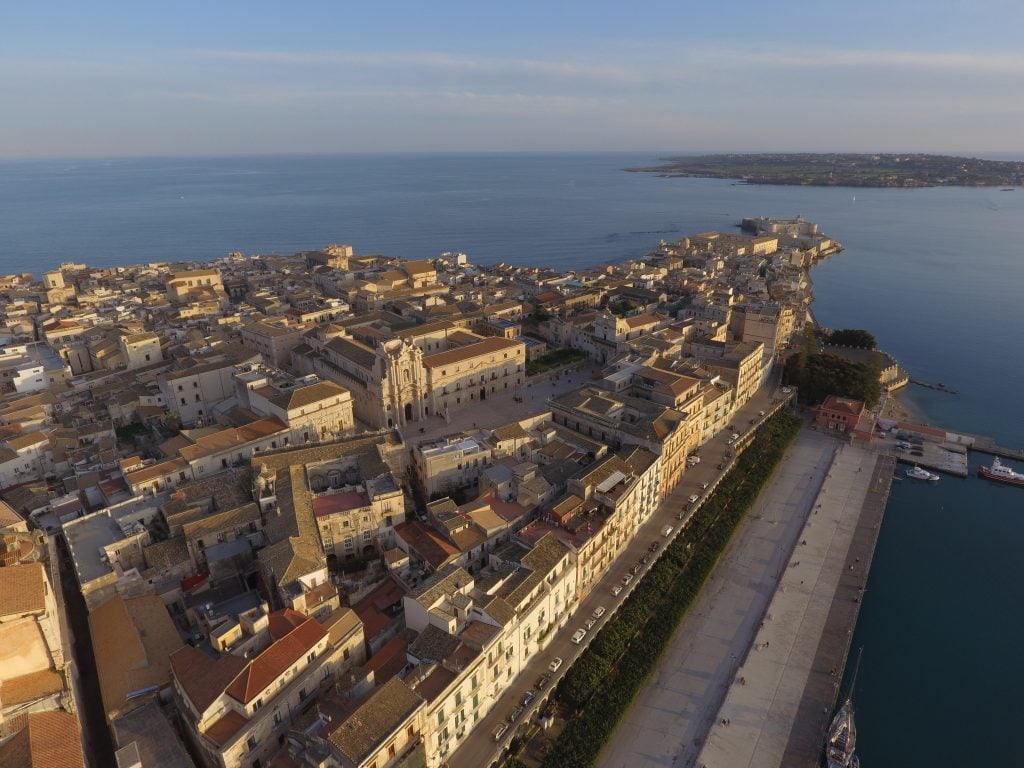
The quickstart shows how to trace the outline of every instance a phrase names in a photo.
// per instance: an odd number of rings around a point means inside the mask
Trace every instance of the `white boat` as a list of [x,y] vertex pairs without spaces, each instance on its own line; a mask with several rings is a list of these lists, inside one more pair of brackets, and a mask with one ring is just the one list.
[[912,468],[905,471],[906,476],[913,479],[928,481],[937,481],[941,478],[939,475],[928,471],[916,465]]

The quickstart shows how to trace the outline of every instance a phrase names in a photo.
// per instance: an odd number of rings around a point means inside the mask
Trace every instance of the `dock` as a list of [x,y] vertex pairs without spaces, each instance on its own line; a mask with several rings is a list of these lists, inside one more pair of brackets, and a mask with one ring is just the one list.
[[785,567],[751,646],[737,668],[698,757],[690,765],[723,768],[775,766],[816,768],[820,765],[827,728],[834,711],[838,691],[896,464],[894,457],[855,445],[837,445],[822,486]]

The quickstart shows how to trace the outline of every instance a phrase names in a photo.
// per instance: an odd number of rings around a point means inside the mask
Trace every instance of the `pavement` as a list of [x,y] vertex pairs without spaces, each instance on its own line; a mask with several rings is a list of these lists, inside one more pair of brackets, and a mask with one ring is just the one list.
[[[778,587],[754,636],[752,645],[735,674],[695,765],[709,768],[747,768],[790,765],[784,758],[804,693],[814,670],[819,647],[832,609],[864,503],[875,479],[876,453],[863,448],[833,443],[836,453],[815,503],[815,508],[800,533],[800,540],[783,572]],[[842,671],[841,662],[833,661],[835,667],[824,708],[830,713]],[[841,660],[849,644],[850,622],[836,646]],[[816,765],[823,742],[812,737],[815,742],[810,765]],[[867,562],[856,564],[866,575]]]
[[503,391],[488,395],[486,400],[474,402],[461,407],[450,414],[448,419],[438,416],[431,416],[421,421],[408,423],[400,430],[407,443],[414,445],[423,441],[455,434],[476,428],[494,427],[523,419],[548,410],[546,402],[548,398],[578,389],[594,382],[593,375],[601,369],[587,363],[580,363],[576,370],[539,381],[528,382],[520,388],[521,401],[517,401],[513,390]]
[[597,762],[608,768],[631,768],[692,765],[769,606],[781,573],[785,571],[830,466],[836,443],[830,436],[803,429],[741,525],[694,604],[677,629],[644,690],[637,697]]
[[[561,678],[615,613],[657,559],[650,558],[619,596],[613,595],[612,590],[648,550],[652,541],[659,540],[663,552],[667,541],[660,533],[665,525],[673,525],[672,538],[682,530],[688,517],[712,491],[726,470],[717,469],[731,449],[726,442],[733,429],[728,428],[700,448],[701,462],[685,471],[683,479],[641,526],[605,575],[575,607],[569,619],[556,631],[551,633],[549,644],[529,661],[524,670],[495,702],[489,713],[476,724],[466,739],[448,759],[450,768],[480,768],[493,764],[514,736],[544,705]],[[734,415],[733,421],[741,435],[756,428],[760,411],[769,411],[780,401],[774,390],[767,388],[760,391]],[[499,742],[492,737],[499,725],[506,721],[556,656],[563,659],[563,664],[535,700],[508,729]],[[582,627],[598,606],[605,607],[606,613],[587,634],[580,645],[573,644],[570,639],[573,632]],[[480,427],[504,423],[501,419],[478,423]],[[688,505],[687,498],[695,493],[699,498],[697,505]],[[519,418],[525,414],[522,404],[513,403]],[[578,379],[564,383],[567,388],[582,386]],[[537,394],[545,399],[551,395],[542,386]],[[585,369],[579,376],[589,382],[590,371]],[[556,392],[562,384],[561,378],[551,389]],[[823,436],[817,436],[830,444],[834,444]]]

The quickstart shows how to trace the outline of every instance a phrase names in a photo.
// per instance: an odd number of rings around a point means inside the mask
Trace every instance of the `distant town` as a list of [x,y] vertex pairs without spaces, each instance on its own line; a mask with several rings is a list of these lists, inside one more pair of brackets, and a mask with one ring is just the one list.
[[661,165],[626,169],[630,171],[653,173],[666,177],[686,177],[734,179],[753,184],[912,188],[942,186],[994,186],[1008,189],[1024,185],[1024,162],[997,161],[963,157],[922,154],[775,153],[771,154],[723,154],[668,157]]
[[[657,244],[645,258],[565,273],[503,264],[482,267],[460,252],[420,261],[358,253],[346,244],[288,256],[231,254],[212,262],[101,267],[69,262],[43,273],[0,276],[0,524],[4,544],[0,583],[0,737],[33,753],[46,749],[62,765],[143,766],[296,767],[485,766],[515,754],[529,763],[527,723],[551,742],[563,726],[554,691],[629,596],[770,420],[793,404],[780,379],[783,357],[809,321],[812,265],[842,248],[809,221],[750,218],[743,233],[707,232]],[[829,431],[873,431],[863,403],[833,399],[821,423]]]

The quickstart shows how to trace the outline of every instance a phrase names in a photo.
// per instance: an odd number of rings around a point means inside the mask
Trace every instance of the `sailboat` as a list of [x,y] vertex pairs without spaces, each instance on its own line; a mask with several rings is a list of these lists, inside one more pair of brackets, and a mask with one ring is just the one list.
[[847,697],[833,719],[829,729],[828,738],[826,745],[826,761],[828,768],[859,768],[859,760],[854,753],[856,742],[856,728],[852,700],[855,684],[860,662],[861,649],[858,653],[857,661]]

